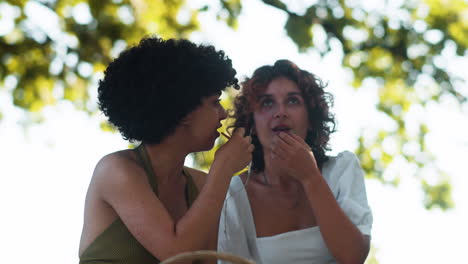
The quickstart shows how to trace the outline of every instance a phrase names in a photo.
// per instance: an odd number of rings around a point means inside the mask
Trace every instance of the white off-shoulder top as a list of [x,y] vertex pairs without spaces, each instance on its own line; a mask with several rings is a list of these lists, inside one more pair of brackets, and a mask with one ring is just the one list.
[[[324,241],[318,226],[284,233],[269,237],[257,238],[252,212],[246,191],[240,177],[234,176],[231,182],[220,218],[218,238],[218,251],[231,253],[254,261],[258,264],[291,264],[336,263]],[[331,157],[323,166],[322,173],[339,205],[350,219],[364,235],[370,235],[373,221],[371,209],[368,204],[362,169],[357,158],[353,153],[345,151],[335,157]]]

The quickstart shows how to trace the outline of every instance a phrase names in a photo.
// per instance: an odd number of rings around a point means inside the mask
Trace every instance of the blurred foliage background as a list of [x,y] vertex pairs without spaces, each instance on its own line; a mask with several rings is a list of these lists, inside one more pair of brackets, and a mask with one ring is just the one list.
[[[296,44],[299,52],[316,50],[323,56],[330,52],[332,45],[338,44],[343,54],[342,66],[353,72],[352,86],[358,89],[366,83],[373,83],[379,93],[378,111],[393,125],[371,134],[363,132],[357,140],[359,144],[355,152],[359,157],[368,178],[375,178],[386,184],[398,186],[400,175],[385,178],[386,169],[402,161],[414,167],[422,189],[425,193],[424,206],[429,209],[438,207],[445,210],[454,206],[451,196],[450,176],[434,163],[434,156],[426,148],[427,125],[422,121],[409,120],[408,115],[414,109],[424,109],[428,103],[437,103],[444,97],[454,98],[460,107],[467,102],[466,76],[457,76],[447,70],[446,66],[453,57],[466,56],[468,43],[468,3],[463,0],[433,0],[381,1],[388,6],[388,12],[366,9],[364,1],[346,0],[316,0],[305,8],[294,8],[294,1],[263,0],[264,8],[275,8],[288,16],[284,26],[287,36]],[[216,7],[217,20],[235,30],[243,1],[239,0],[224,0],[210,1],[196,9],[190,8],[184,0],[7,0],[0,3],[0,89],[11,91],[14,104],[28,113],[28,123],[42,122],[41,109],[47,105],[52,105],[61,100],[67,100],[73,103],[77,109],[93,114],[98,111],[96,103],[96,84],[107,64],[130,44],[136,43],[143,35],[156,34],[165,38],[178,37],[189,38],[190,34],[200,29],[198,15]],[[213,160],[213,151],[193,154],[196,166],[205,170]],[[429,183],[422,175],[429,170],[438,175],[438,181]],[[228,108],[232,105],[231,100],[235,94],[230,93],[222,103]],[[113,130],[108,124],[102,123],[102,130]]]

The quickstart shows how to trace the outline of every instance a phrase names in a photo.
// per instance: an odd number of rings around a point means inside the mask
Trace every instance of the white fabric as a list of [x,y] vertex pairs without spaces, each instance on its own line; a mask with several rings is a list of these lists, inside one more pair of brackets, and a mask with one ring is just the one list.
[[275,263],[293,264],[304,263],[318,263],[322,264],[329,263],[335,263],[333,258],[328,249],[320,233],[320,229],[316,226],[315,227],[299,230],[284,233],[269,237],[257,238],[257,246],[262,263],[266,264]]
[[[232,179],[221,215],[219,228],[218,243],[218,251],[231,253],[254,261],[258,264],[279,264],[290,263],[294,264],[337,263],[328,250],[318,227],[314,227],[280,234],[270,237],[257,238],[254,222],[248,197],[241,179],[237,176]],[[357,158],[353,153],[346,151],[330,159],[323,167],[322,174],[340,206],[349,218],[360,230],[364,235],[370,235],[373,220],[371,210],[368,205],[362,169]]]

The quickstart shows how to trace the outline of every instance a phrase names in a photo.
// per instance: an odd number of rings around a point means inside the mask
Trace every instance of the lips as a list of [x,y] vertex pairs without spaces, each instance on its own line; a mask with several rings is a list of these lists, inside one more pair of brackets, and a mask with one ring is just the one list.
[[217,138],[219,136],[220,132],[217,130],[223,126],[220,124],[219,124],[216,129],[214,133],[216,136]]
[[286,131],[286,132],[291,130],[291,128],[289,126],[281,124],[282,125],[278,125],[272,128],[273,133],[274,132],[277,132]]

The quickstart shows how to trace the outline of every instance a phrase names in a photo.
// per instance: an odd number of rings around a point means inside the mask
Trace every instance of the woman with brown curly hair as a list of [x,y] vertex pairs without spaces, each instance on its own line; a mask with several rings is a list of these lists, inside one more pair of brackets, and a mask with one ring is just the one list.
[[236,254],[265,264],[288,263],[363,263],[368,255],[372,222],[372,214],[367,202],[363,174],[358,160],[353,153],[346,151],[334,157],[326,155],[330,136],[335,130],[334,116],[329,112],[333,97],[324,90],[324,85],[317,77],[287,60],[279,60],[273,65],[262,66],[255,71],[252,77],[245,80],[241,92],[235,99],[234,128],[244,127],[250,133],[255,147],[250,171],[233,178],[221,216],[217,250]]

